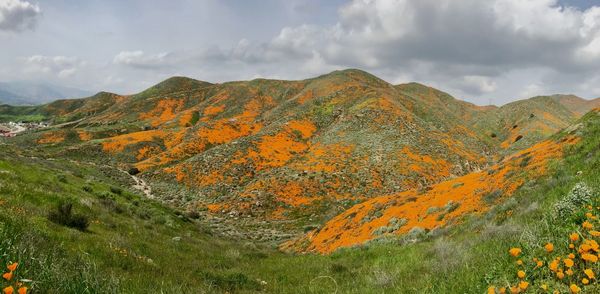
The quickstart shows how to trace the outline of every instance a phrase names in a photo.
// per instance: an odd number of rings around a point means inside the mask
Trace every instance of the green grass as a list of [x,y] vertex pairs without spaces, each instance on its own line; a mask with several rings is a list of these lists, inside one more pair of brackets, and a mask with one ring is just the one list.
[[[538,253],[545,242],[562,243],[570,231],[579,225],[576,219],[565,221],[556,219],[551,212],[555,202],[563,197],[578,182],[585,182],[599,194],[600,178],[597,172],[600,162],[600,116],[591,113],[583,119],[585,126],[578,131],[583,140],[569,150],[565,159],[552,165],[550,176],[525,185],[514,196],[485,214],[464,219],[461,224],[446,230],[438,236],[428,236],[416,243],[406,243],[400,238],[392,238],[340,250],[328,256],[283,254],[270,246],[232,240],[224,240],[213,234],[204,223],[187,220],[177,212],[158,203],[143,198],[127,187],[127,175],[102,171],[97,167],[60,160],[47,160],[13,156],[18,152],[5,144],[0,152],[0,214],[1,232],[0,251],[3,255],[2,261],[17,261],[21,262],[19,276],[33,280],[33,290],[39,293],[250,293],[363,293],[483,293],[489,284],[501,285],[515,280],[514,260],[506,253],[509,248],[517,246]],[[49,212],[58,202],[71,199],[75,212],[88,216],[92,223],[86,233],[55,224],[46,219]]]

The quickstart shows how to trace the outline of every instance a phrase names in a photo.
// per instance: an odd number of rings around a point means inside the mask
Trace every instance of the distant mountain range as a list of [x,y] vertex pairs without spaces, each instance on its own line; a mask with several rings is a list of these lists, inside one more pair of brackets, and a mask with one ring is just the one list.
[[0,82],[0,104],[19,105],[35,105],[47,103],[59,99],[84,97],[89,96],[93,93],[92,92],[74,88],[61,86],[45,83],[41,83],[22,81],[17,82]]

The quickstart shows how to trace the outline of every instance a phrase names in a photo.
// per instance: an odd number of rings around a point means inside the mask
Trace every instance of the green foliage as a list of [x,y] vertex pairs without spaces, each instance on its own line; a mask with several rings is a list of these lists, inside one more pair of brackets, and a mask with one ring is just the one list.
[[89,225],[89,221],[87,216],[82,215],[73,213],[73,203],[66,201],[62,201],[57,204],[54,210],[50,211],[48,215],[48,219],[53,222],[61,225],[69,227],[74,228],[81,231],[86,231]]

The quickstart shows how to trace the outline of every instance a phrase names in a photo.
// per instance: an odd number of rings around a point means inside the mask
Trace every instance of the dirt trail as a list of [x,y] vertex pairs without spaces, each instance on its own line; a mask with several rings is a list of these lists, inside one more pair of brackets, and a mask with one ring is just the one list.
[[127,171],[122,170],[118,169],[121,171],[127,174],[134,180],[136,184],[131,187],[135,189],[142,192],[147,198],[152,199],[156,199],[154,195],[152,194],[152,190],[150,186],[142,179],[134,175],[129,174]]

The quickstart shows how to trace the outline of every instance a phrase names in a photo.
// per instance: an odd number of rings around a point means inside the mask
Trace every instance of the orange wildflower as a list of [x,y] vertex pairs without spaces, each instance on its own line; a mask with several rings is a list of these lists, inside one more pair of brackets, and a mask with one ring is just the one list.
[[18,263],[14,262],[16,263],[12,263],[8,265],[7,264],[7,269],[12,272],[13,271],[15,271],[18,266]]
[[552,261],[549,265],[550,270],[554,271],[555,273],[558,269],[559,263],[559,261],[555,259],[555,260]]
[[517,276],[522,279],[525,278],[526,274],[524,271],[520,270],[519,272],[518,270]]
[[585,269],[584,272],[589,279],[594,279],[595,277],[595,275],[592,269]]
[[572,269],[568,269],[565,273],[569,276],[572,276],[574,273]]
[[18,290],[18,294],[26,294],[28,290],[28,288],[26,287],[20,287]]
[[572,294],[573,293],[579,293],[581,290],[577,285],[573,284],[571,284],[569,288]]
[[557,275],[558,278],[562,280],[564,277],[564,273],[562,272],[558,272]]
[[571,267],[575,264],[574,263],[573,260],[569,258],[567,258],[563,260],[563,263],[566,265],[564,266]]
[[494,286],[490,286],[487,291],[488,294],[494,294],[496,293],[495,288]]
[[6,272],[8,273],[4,273],[2,276],[3,278],[7,280],[11,280],[13,277],[13,273],[11,272]]
[[519,265],[523,265],[523,264],[522,260],[517,260],[516,264],[517,263]]
[[587,253],[583,254],[582,254],[581,258],[587,261],[593,262],[597,262],[598,261],[598,257],[595,255]]
[[577,233],[572,233],[569,237],[571,241],[573,241],[574,242],[579,240],[579,234]]
[[592,230],[588,232],[591,233],[589,234],[595,237],[599,237],[600,236],[600,232],[598,231]]
[[589,280],[587,278],[583,278],[582,281],[583,284],[585,285],[589,284]]
[[553,251],[554,249],[554,247],[552,243],[547,243],[544,247],[547,252],[549,253]]
[[519,256],[522,251],[520,248],[511,248],[509,251],[510,255],[514,256],[515,257]]
[[572,253],[571,252],[568,256],[568,258],[573,259],[575,258],[575,255]]
[[536,265],[538,267],[542,267],[543,265],[543,261],[538,261]]
[[520,292],[520,289],[518,287],[514,286],[512,286],[510,290],[512,294],[515,294]]
[[592,224],[589,222],[588,221],[584,221],[582,225],[582,226],[584,229],[588,229],[589,230],[593,228],[593,224]]
[[574,244],[571,243],[570,245],[569,243],[569,247],[570,249],[574,249],[575,245],[574,247]]
[[520,283],[519,281],[519,288],[524,291],[525,290],[528,288],[529,283],[525,281],[521,281]]
[[6,294],[13,294],[14,292],[14,288],[11,286],[7,286],[9,287],[5,287],[3,290],[3,293]]

